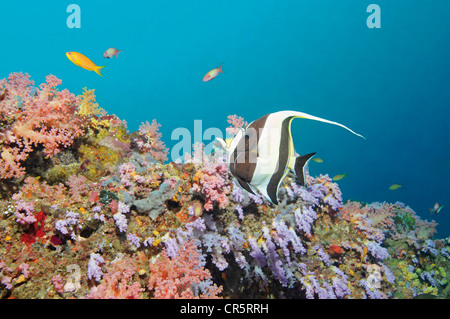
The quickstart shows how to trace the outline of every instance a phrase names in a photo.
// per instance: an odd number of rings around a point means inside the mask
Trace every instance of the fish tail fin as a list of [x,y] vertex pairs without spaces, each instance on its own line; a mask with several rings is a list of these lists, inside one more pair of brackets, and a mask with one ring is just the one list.
[[118,53],[122,52],[124,50],[119,50],[114,53],[115,58],[117,58]]
[[100,72],[101,69],[105,67],[106,66],[97,66],[94,70],[97,74],[103,77],[103,76]]
[[219,74],[220,73],[224,73],[222,69],[222,67],[223,63],[222,62],[218,69]]
[[322,122],[339,126],[364,139],[366,139],[364,136],[355,132],[346,126],[337,122],[331,121],[318,117],[301,112],[293,111],[286,111],[290,113],[292,112],[292,116],[300,118],[303,118],[318,121]]
[[296,157],[294,166],[294,170],[296,175],[299,180],[300,183],[303,187],[305,184],[305,169],[309,161],[316,153],[312,153]]

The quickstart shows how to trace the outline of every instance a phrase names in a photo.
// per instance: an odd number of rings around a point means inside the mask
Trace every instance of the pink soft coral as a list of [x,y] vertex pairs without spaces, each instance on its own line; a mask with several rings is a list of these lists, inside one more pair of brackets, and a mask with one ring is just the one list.
[[227,122],[231,125],[225,129],[227,133],[232,135],[236,135],[239,130],[240,129],[247,126],[248,124],[243,118],[236,115],[229,115],[228,118]]
[[[217,294],[222,291],[222,287],[218,287],[210,281],[211,275],[209,271],[203,267],[197,248],[192,240],[180,247],[176,258],[170,258],[164,248],[159,259],[154,263],[150,263],[150,275],[148,288],[154,291],[154,297],[159,299],[200,298],[218,298]],[[200,294],[196,294],[193,290],[194,286],[198,286],[202,282],[206,283]]]
[[139,129],[140,138],[136,141],[139,149],[143,152],[148,152],[155,160],[163,162],[167,160],[168,150],[165,145],[161,140],[162,134],[158,131],[161,125],[154,119],[151,124],[147,121],[144,123],[142,123]]
[[[213,210],[214,202],[218,203],[220,208],[224,209],[228,203],[231,186],[227,165],[224,158],[213,156],[209,156],[205,155],[202,144],[195,144],[194,147],[193,161],[197,170],[197,171],[193,178],[194,182],[191,190],[202,193],[205,197],[204,209],[207,211]],[[189,162],[192,159],[188,159]]]
[[205,201],[204,208],[207,212],[213,209],[214,202],[218,203],[220,208],[224,209],[229,202],[228,196],[230,193],[230,184],[228,178],[228,170],[226,164],[222,163],[207,163],[195,174],[194,179],[193,190],[200,192],[205,196]]
[[103,276],[102,283],[95,287],[94,286],[86,297],[92,299],[142,299],[142,293],[145,289],[141,287],[138,281],[133,281],[133,277],[137,271],[137,263],[130,257],[125,257],[112,263],[107,273]]
[[54,156],[63,148],[71,146],[75,139],[83,135],[82,123],[83,119],[76,114],[76,108],[77,98],[67,90],[58,91],[55,87],[61,84],[61,80],[51,74],[46,77],[46,83],[41,84],[38,88],[33,87],[34,83],[28,74],[12,73],[7,79],[0,80],[0,89],[6,93],[4,99],[0,101],[0,116],[3,126],[0,130],[0,144],[2,148],[0,156],[0,178],[17,178],[25,175],[25,170],[22,164],[28,157],[31,152],[42,145],[45,156]]

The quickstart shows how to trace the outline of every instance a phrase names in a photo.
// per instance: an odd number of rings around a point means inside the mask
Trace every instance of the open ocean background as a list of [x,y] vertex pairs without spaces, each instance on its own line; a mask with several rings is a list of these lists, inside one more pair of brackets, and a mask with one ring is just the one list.
[[[169,148],[177,143],[171,140],[171,132],[180,126],[194,131],[194,120],[202,120],[203,130],[215,126],[225,132],[228,114],[237,114],[250,122],[267,113],[282,110],[298,110],[341,123],[366,136],[365,141],[336,126],[299,119],[293,121],[294,144],[299,155],[315,151],[324,163],[310,163],[310,174],[348,174],[339,183],[344,199],[354,199],[366,202],[402,202],[410,206],[423,218],[430,219],[429,209],[437,202],[445,207],[434,218],[439,224],[437,237],[450,236],[450,131],[448,122],[450,118],[450,0],[345,1],[313,0],[257,1],[250,0],[140,1],[35,1],[4,1],[0,13],[1,44],[0,57],[0,78],[7,77],[10,72],[28,72],[38,85],[49,73],[63,79],[62,87],[78,95],[84,87],[94,89],[101,107],[127,121],[129,130],[136,131],[142,122],[156,119],[162,126],[163,139]],[[103,77],[76,66],[66,58],[66,51],[80,51],[98,65],[107,65],[102,71]],[[377,3],[381,9],[381,29],[371,29],[366,26],[367,5]],[[70,29],[66,26],[67,8],[73,2],[81,7],[81,29]],[[223,63],[224,74],[207,83],[202,82],[203,75]],[[124,50],[116,58],[105,59],[102,54],[109,46]],[[387,188],[395,182],[404,186],[393,192]]]

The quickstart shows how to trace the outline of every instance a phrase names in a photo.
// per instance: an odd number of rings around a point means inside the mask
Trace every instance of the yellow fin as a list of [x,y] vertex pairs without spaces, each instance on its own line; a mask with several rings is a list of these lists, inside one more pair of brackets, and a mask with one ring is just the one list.
[[96,66],[94,70],[97,74],[103,77],[103,76],[100,72],[101,69],[105,67],[106,66]]
[[229,148],[232,140],[234,139],[232,138],[227,138],[226,140],[225,138],[226,148]]

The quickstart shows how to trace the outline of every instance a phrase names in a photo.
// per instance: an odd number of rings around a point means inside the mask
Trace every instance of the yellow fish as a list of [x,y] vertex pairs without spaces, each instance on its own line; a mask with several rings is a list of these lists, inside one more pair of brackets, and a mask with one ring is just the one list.
[[396,190],[404,186],[401,185],[399,184],[392,184],[389,188],[389,190]]
[[88,58],[82,54],[77,52],[67,52],[66,55],[70,61],[74,63],[76,65],[90,71],[94,71],[101,76],[100,69],[104,68],[106,66],[98,66],[94,63]]
[[323,163],[323,160],[320,158],[316,157],[312,159],[314,161],[318,163]]
[[335,176],[331,179],[334,181],[338,181],[344,178],[345,176],[346,178],[346,174],[340,174]]
[[368,249],[366,245],[364,245],[363,252],[361,255],[361,261],[362,263],[365,259],[367,255],[368,251]]

